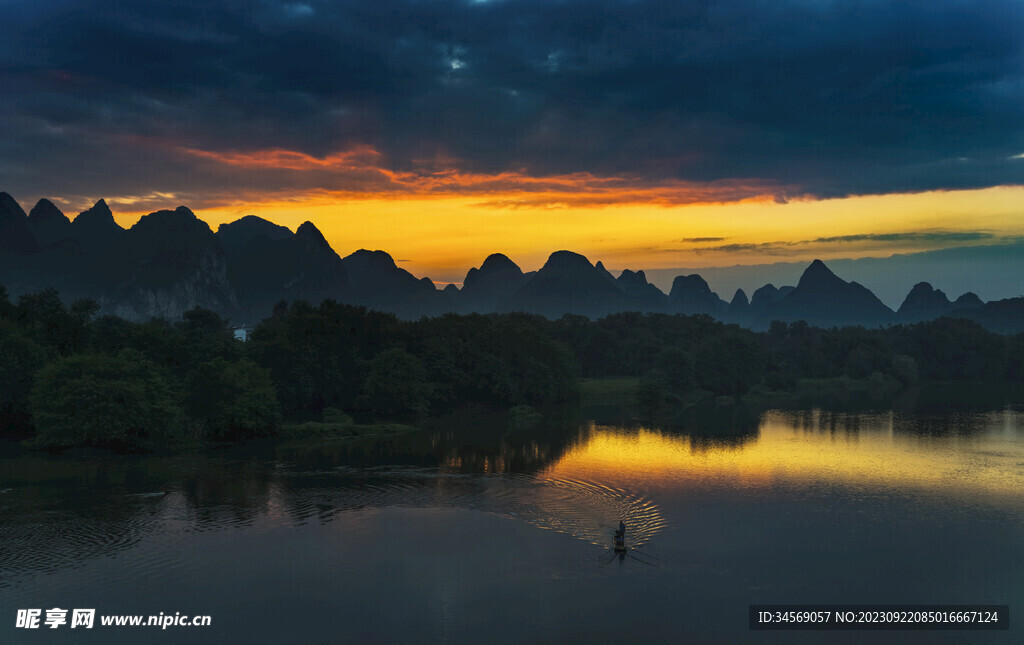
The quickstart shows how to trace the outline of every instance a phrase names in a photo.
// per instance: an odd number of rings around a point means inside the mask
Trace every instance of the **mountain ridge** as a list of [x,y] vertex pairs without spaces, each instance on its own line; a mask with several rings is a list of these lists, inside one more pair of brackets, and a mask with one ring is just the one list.
[[676,275],[668,295],[650,282],[645,271],[624,269],[616,277],[600,261],[593,263],[583,255],[567,250],[554,251],[539,270],[526,273],[503,253],[493,253],[468,271],[460,289],[450,284],[440,291],[428,277],[418,278],[399,266],[386,251],[361,249],[341,258],[314,224],[305,221],[296,231],[252,215],[219,226],[216,233],[186,206],[147,214],[127,231],[119,226],[102,198],[72,221],[49,200],[41,199],[28,215],[8,193],[0,193],[0,229],[12,233],[0,247],[0,280],[14,295],[55,285],[68,297],[93,297],[106,312],[141,321],[150,317],[175,317],[197,305],[237,320],[251,322],[266,317],[280,300],[306,300],[315,304],[324,299],[388,311],[406,319],[454,313],[528,312],[556,318],[566,314],[599,317],[623,311],[707,316],[756,329],[767,329],[774,320],[825,326],[910,324],[943,316],[968,318],[1006,333],[1024,330],[1024,310],[1015,298],[985,303],[970,291],[953,300],[924,281],[915,285],[895,312],[861,284],[840,278],[819,258],[805,268],[796,286],[762,285],[750,298],[739,288],[728,303],[713,291],[701,274]]

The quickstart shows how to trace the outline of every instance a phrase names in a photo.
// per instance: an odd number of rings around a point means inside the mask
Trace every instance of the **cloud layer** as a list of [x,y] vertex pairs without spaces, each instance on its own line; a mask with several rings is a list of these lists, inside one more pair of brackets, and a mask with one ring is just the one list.
[[[1013,243],[1019,241],[1019,236],[997,235],[989,231],[950,231],[930,230],[889,233],[869,233],[822,237],[793,241],[778,241],[755,243],[733,243],[710,246],[701,246],[690,249],[697,255],[709,253],[731,254],[735,253],[786,256],[801,256],[811,252],[829,249],[840,250],[846,245],[862,246],[872,250],[938,248],[967,245],[983,242]],[[727,238],[692,238],[684,241],[723,241]]]
[[[494,184],[514,191],[572,193],[606,179],[631,187],[681,192],[707,185],[709,201],[765,195],[783,201],[794,195],[820,196],[968,188],[1024,183],[1024,64],[1024,11],[1017,0],[897,2],[602,0],[548,0],[316,2],[225,1],[113,2],[106,0],[7,1],[0,30],[0,188],[24,195],[176,195],[195,204],[249,191],[393,191],[414,190],[490,192]],[[541,191],[531,180],[554,183]]]

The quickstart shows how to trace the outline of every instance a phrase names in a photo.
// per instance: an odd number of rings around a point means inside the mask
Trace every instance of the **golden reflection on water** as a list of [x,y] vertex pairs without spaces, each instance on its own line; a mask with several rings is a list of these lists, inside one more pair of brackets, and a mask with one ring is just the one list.
[[1024,414],[1010,411],[945,417],[934,424],[923,418],[905,418],[889,413],[877,415],[837,415],[814,411],[794,414],[774,411],[763,414],[757,434],[740,443],[695,442],[688,437],[650,429],[628,430],[607,426],[594,426],[580,442],[541,474],[543,478],[614,482],[621,486],[676,487],[716,486],[761,489],[778,484],[812,485],[834,483],[848,486],[991,496],[1024,501]]

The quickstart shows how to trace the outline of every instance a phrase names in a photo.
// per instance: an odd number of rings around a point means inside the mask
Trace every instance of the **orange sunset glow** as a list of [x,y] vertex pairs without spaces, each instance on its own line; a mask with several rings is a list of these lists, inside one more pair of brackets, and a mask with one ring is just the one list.
[[411,273],[443,283],[456,282],[492,252],[504,252],[526,270],[539,269],[551,251],[570,248],[615,270],[713,266],[822,258],[881,256],[940,247],[914,240],[819,242],[821,238],[930,232],[955,235],[959,231],[983,231],[986,240],[1024,234],[1024,220],[1019,218],[1024,186],[819,199],[792,194],[794,189],[765,182],[732,180],[702,183],[669,179],[656,181],[634,176],[601,177],[587,172],[541,177],[521,172],[490,174],[460,171],[454,160],[433,160],[415,171],[398,172],[387,169],[379,152],[367,145],[321,157],[281,148],[250,152],[221,152],[175,147],[176,153],[208,166],[210,172],[241,171],[314,184],[344,184],[348,189],[247,190],[244,199],[198,196],[194,204],[187,195],[110,196],[118,222],[127,227],[152,210],[189,204],[211,228],[253,214],[295,230],[304,220],[313,222],[342,257],[360,248],[386,250]]
[[[880,256],[939,248],[938,244],[896,240],[830,243],[816,238],[912,232],[985,231],[987,240],[1024,234],[1024,219],[1019,217],[1024,188],[1013,187],[819,199],[804,197],[782,198],[764,185],[731,183],[700,185],[681,181],[647,182],[625,178],[602,178],[587,174],[539,178],[513,173],[494,175],[471,174],[448,170],[429,173],[392,173],[371,164],[377,153],[367,149],[320,159],[280,150],[254,155],[199,155],[220,164],[300,174],[324,169],[358,175],[365,189],[354,191],[315,190],[300,193],[250,194],[243,200],[211,200],[208,206],[192,205],[198,216],[212,227],[252,214],[295,230],[304,220],[313,222],[342,257],[360,248],[386,250],[411,273],[441,282],[460,282],[466,271],[493,252],[503,252],[526,270],[538,269],[553,250],[571,249],[615,270],[713,266],[824,258]],[[191,204],[183,195],[152,195],[144,197],[109,197],[119,223],[127,227],[152,210]]]

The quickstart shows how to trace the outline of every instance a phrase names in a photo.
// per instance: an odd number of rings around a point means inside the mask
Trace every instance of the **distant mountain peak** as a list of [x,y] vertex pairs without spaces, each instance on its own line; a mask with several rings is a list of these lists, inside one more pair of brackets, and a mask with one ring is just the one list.
[[263,238],[269,240],[287,240],[292,238],[293,234],[289,229],[254,215],[248,215],[232,222],[220,224],[216,234],[227,249],[242,249],[258,238]]
[[212,235],[212,231],[206,222],[196,217],[192,210],[184,206],[180,206],[174,210],[162,210],[153,212],[143,216],[130,230],[136,230],[150,232],[154,234],[161,234],[172,231],[179,232],[185,232],[194,230],[207,232]]
[[594,267],[586,257],[580,254],[566,250],[559,250],[551,254],[542,269],[578,269],[580,268],[593,269]]
[[511,271],[515,273],[522,274],[521,268],[505,255],[501,253],[493,253],[486,258],[478,271],[483,274],[504,271]]
[[117,224],[105,200],[99,199],[92,207],[78,214],[71,223],[71,234],[87,252],[96,253],[104,249],[124,232],[123,228]]
[[91,208],[86,211],[87,212],[91,211],[101,215],[105,215],[113,218],[112,212],[104,198],[99,198]]
[[0,223],[9,220],[15,219],[22,220],[27,219],[25,212],[17,201],[7,192],[0,192]]
[[497,306],[506,300],[525,283],[526,279],[520,267],[504,254],[495,253],[488,256],[479,268],[470,268],[463,280],[462,288],[458,293],[460,300],[460,307],[467,311],[475,311],[483,313],[494,311]]
[[648,284],[645,274],[642,270],[635,272],[626,268],[615,281],[624,286],[643,286]]
[[72,222],[76,227],[80,227],[84,226],[101,228],[123,230],[115,221],[111,211],[104,199],[99,199],[93,206],[86,210],[81,212]]
[[614,282],[615,280],[614,276],[604,266],[602,261],[598,261],[595,266],[596,270],[607,279]]
[[63,212],[48,199],[43,198],[39,200],[29,213],[27,223],[30,230],[40,248],[49,247],[62,241],[72,238],[71,221]]
[[933,288],[931,284],[927,282],[918,282],[911,290],[904,301],[904,305],[911,303],[922,303],[947,305],[951,303],[943,291]]
[[63,220],[70,223],[70,221],[59,208],[46,198],[41,198],[31,210],[28,217],[30,223],[40,223],[50,221],[58,221]]
[[346,261],[351,260],[355,260],[393,267],[398,267],[391,255],[382,250],[377,250],[359,249],[345,258]]
[[359,249],[343,259],[344,265],[350,280],[358,287],[365,273],[371,275],[382,271],[388,274],[398,268],[393,258],[386,252],[378,250]]
[[897,311],[898,319],[902,322],[910,323],[933,319],[949,313],[953,306],[944,292],[933,288],[929,282],[918,282],[910,291]]
[[21,206],[10,194],[3,191],[0,195],[0,251],[9,251],[18,254],[32,253],[37,250],[37,243],[29,227],[27,216]]
[[703,277],[698,274],[685,275],[677,276],[673,281],[669,297],[675,299],[680,297],[684,294],[693,294],[710,295],[712,292],[708,284]]
[[297,228],[295,235],[300,238],[307,240],[318,245],[330,248],[329,244],[321,232],[312,222],[306,221]]
[[737,289],[730,303],[730,306],[741,306],[745,307],[749,305],[749,301],[743,289]]
[[667,296],[654,285],[648,282],[644,270],[634,271],[625,268],[614,281],[615,285],[624,293],[637,301],[640,309],[644,311],[665,311],[667,304]]
[[689,315],[700,314],[719,315],[728,305],[713,292],[703,277],[698,274],[676,276],[668,296],[668,300],[673,310]]
[[223,229],[240,228],[255,228],[260,229],[273,227],[278,228],[284,228],[265,219],[255,215],[249,214],[229,223],[223,223],[218,226],[218,233]]
[[838,283],[847,284],[833,272],[819,259],[815,259],[802,274],[797,286],[803,290],[814,289],[818,290],[823,289],[833,289]]
[[763,309],[775,302],[780,298],[779,291],[773,284],[768,283],[754,291],[750,300],[750,306],[755,309]]
[[981,307],[985,304],[974,292],[966,292],[956,299],[954,303],[958,308]]
[[555,318],[567,313],[595,317],[605,315],[609,312],[628,308],[632,302],[606,273],[596,267],[583,255],[565,250],[561,250],[551,254],[544,266],[525,282],[521,289],[503,306],[506,311],[531,311]]
[[803,273],[796,288],[783,295],[780,288],[776,301],[765,308],[754,323],[766,328],[772,320],[792,321],[803,320],[812,325],[823,327],[858,325],[870,327],[893,322],[894,312],[886,306],[869,290],[856,282],[847,282],[837,276],[820,260],[815,260]]

